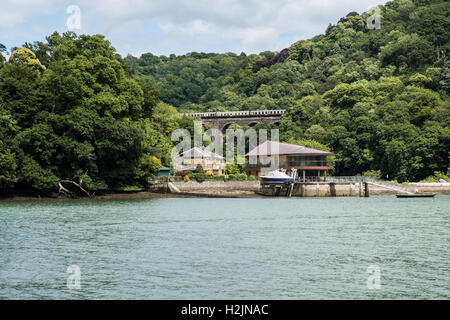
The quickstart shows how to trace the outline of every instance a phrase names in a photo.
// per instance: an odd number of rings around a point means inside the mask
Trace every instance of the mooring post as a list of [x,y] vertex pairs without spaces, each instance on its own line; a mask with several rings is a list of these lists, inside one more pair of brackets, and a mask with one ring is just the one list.
[[330,193],[331,197],[336,197],[336,184],[335,182],[331,182],[329,183],[330,189]]
[[369,197],[369,184],[366,182],[364,182],[364,197]]

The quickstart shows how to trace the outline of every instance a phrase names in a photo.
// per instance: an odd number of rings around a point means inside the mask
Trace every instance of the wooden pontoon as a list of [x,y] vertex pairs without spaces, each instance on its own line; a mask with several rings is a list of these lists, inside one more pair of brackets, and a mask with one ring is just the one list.
[[414,194],[397,194],[396,197],[399,198],[430,198],[435,196],[437,194],[433,194],[429,193],[430,194],[424,193],[416,193]]

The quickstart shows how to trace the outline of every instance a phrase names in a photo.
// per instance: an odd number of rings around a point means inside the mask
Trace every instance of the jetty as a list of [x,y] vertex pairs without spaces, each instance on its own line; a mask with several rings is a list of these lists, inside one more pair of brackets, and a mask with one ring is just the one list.
[[358,176],[332,176],[327,178],[323,177],[319,180],[311,180],[296,177],[295,182],[276,183],[278,182],[261,182],[261,189],[260,194],[268,196],[284,196],[288,197],[297,196],[303,197],[314,196],[332,197],[341,196],[351,196],[370,197],[370,189],[375,187],[388,190],[403,198],[412,197],[432,197],[434,194],[421,193],[420,189],[413,186],[408,186],[397,184],[387,181],[370,177]]
[[161,193],[176,197],[210,197],[233,198],[272,197],[366,197],[374,195],[383,195],[398,196],[398,198],[428,198],[437,194],[450,195],[450,183],[432,184],[416,184],[412,183],[408,185],[395,184],[391,182],[367,177],[338,177],[332,176],[328,177],[326,182],[324,177],[320,180],[307,178],[305,182],[301,176],[293,182],[272,182],[266,183],[262,181],[255,180],[239,181],[202,181],[204,182],[190,181],[187,182],[172,176],[168,182],[156,181],[149,188],[148,192]]

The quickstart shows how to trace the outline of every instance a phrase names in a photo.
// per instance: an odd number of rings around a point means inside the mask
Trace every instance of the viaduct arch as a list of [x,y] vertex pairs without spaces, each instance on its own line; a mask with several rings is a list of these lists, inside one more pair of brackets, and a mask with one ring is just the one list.
[[228,126],[232,124],[236,124],[242,126],[250,126],[255,124],[260,123],[264,120],[266,123],[273,124],[280,122],[282,115],[286,113],[286,110],[281,109],[279,110],[261,110],[247,111],[225,112],[192,113],[183,113],[184,116],[189,116],[195,119],[201,119],[205,123],[209,123],[212,127],[224,132]]

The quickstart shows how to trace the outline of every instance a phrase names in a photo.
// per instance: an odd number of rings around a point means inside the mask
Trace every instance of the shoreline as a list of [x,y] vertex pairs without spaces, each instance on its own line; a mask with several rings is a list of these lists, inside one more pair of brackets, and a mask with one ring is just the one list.
[[[193,198],[234,198],[249,199],[278,198],[280,199],[288,197],[264,195],[256,191],[249,191],[235,190],[237,191],[205,192],[197,191],[195,192],[165,193],[146,191],[123,193],[110,193],[102,195],[97,195],[91,198],[85,197],[70,198],[68,197],[35,196],[13,195],[0,197],[0,203],[5,202],[39,201],[87,201],[85,200],[95,201],[100,200],[100,201],[141,200],[155,199],[172,198],[182,198],[186,199]],[[396,193],[389,190],[370,190],[370,196],[395,196]],[[357,197],[359,196],[305,196],[303,197],[295,196],[291,198],[336,198]],[[450,190],[445,190],[441,191],[433,191],[436,195],[441,196],[450,195]],[[427,190],[425,193],[429,193]]]
[[[48,193],[40,194],[36,192],[31,193],[27,192],[22,192],[0,195],[0,202],[12,201],[67,200],[139,200],[165,198],[283,198],[286,196],[275,196],[264,191],[259,181],[221,182],[214,182],[210,181],[200,183],[196,182],[166,183],[161,183],[153,185],[149,190],[141,191],[98,191],[98,194],[93,193],[93,197],[79,196],[73,198],[62,196],[56,193]],[[331,183],[307,183],[303,187],[299,185],[293,195],[293,198],[348,197],[358,197],[363,195],[359,189],[359,184],[332,184],[335,191],[332,195],[327,188],[331,188]],[[418,190],[421,193],[433,193],[437,195],[450,195],[450,183],[444,184],[440,184],[432,183],[428,184],[422,183],[412,183],[407,187]],[[399,191],[387,189],[376,185],[369,185],[369,196],[395,196]]]
[[269,198],[269,197],[252,192],[225,192],[221,194],[203,193],[200,192],[196,193],[189,193],[191,192],[177,194],[175,193],[160,193],[143,191],[141,192],[136,192],[127,194],[115,193],[95,196],[91,198],[86,197],[68,198],[70,197],[30,196],[16,196],[18,195],[10,196],[0,197],[0,203],[5,202],[39,201],[86,201],[109,200],[113,201],[120,200],[143,200],[152,199],[175,198],[233,198]]
[[62,196],[40,195],[25,195],[21,194],[3,195],[0,196],[0,203],[3,202],[15,201],[19,202],[24,201],[45,201],[49,200],[56,201],[81,201],[90,200],[94,201],[99,200],[141,200],[167,198],[267,198],[266,196],[258,194],[253,191],[234,190],[236,191],[221,191],[220,193],[208,192],[184,192],[180,193],[145,191],[123,192],[109,192],[104,194],[94,195],[91,199],[85,196],[75,197],[74,198]]

